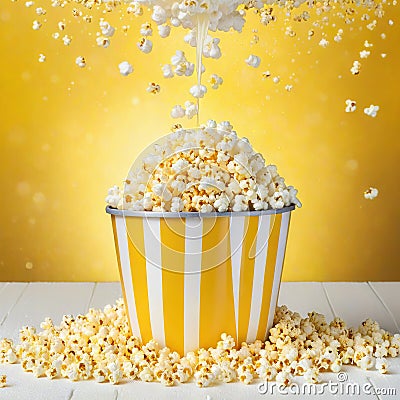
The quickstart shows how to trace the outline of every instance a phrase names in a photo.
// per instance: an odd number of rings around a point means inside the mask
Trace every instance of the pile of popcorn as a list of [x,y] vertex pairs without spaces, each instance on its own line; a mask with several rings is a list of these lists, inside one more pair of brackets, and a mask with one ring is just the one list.
[[165,137],[163,143],[154,145],[152,154],[143,156],[139,160],[140,166],[131,169],[122,189],[115,186],[110,189],[106,198],[107,204],[114,208],[137,211],[214,212],[278,209],[294,204],[300,208],[301,204],[297,197],[297,190],[291,186],[286,186],[284,179],[278,173],[275,165],[266,165],[262,155],[255,152],[247,139],[238,137],[228,120],[220,123],[210,120],[199,129],[184,129],[179,125],[175,126],[175,131]]
[[258,340],[251,344],[243,343],[238,347],[233,338],[224,333],[215,348],[203,349],[188,353],[183,357],[168,348],[161,348],[154,339],[143,345],[138,338],[131,336],[123,300],[118,300],[114,306],[108,305],[103,311],[92,309],[85,315],[79,315],[75,318],[69,315],[64,316],[58,327],[48,317],[41,325],[42,331],[38,332],[32,327],[25,327],[20,330],[20,342],[16,347],[10,339],[0,340],[0,363],[20,363],[24,371],[33,373],[37,377],[66,378],[72,381],[94,379],[98,382],[108,382],[117,384],[123,380],[157,381],[168,386],[193,380],[198,387],[205,387],[215,382],[230,382],[239,381],[247,385],[257,379],[276,381],[289,387],[294,376],[302,376],[307,383],[319,383],[323,371],[339,372],[344,364],[355,365],[365,370],[374,369],[386,374],[388,367],[385,357],[398,357],[400,350],[400,334],[392,335],[379,327],[378,323],[368,319],[357,329],[348,328],[340,318],[335,318],[329,325],[323,315],[311,311],[305,319],[283,306],[277,309],[273,326],[267,341]]

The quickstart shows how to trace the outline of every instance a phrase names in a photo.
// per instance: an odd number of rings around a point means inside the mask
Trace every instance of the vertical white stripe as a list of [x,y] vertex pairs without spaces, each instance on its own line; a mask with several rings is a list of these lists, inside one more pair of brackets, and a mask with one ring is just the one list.
[[249,323],[247,335],[247,342],[250,343],[256,340],[257,333],[261,312],[263,293],[267,254],[270,223],[270,215],[262,215],[259,217],[258,226],[256,248],[256,253],[254,267],[254,273],[252,291],[252,295],[250,313]]
[[231,218],[230,225],[230,236],[231,256],[232,278],[233,286],[234,304],[236,327],[236,341],[238,338],[239,308],[239,301],[240,277],[240,273],[242,254],[242,248],[245,231],[244,233],[245,216],[235,216]]
[[161,251],[160,222],[159,218],[143,218],[144,240],[146,263],[148,294],[150,319],[153,338],[158,341],[161,347],[165,347],[164,315],[163,312],[163,300],[162,277]]
[[128,246],[128,241],[126,225],[124,217],[120,216],[115,216],[116,227],[119,251],[121,265],[122,277],[124,284],[124,288],[126,296],[127,305],[127,309],[129,314],[130,323],[133,335],[139,337],[141,340],[141,336],[139,327],[132,279],[130,261]]
[[201,271],[202,243],[202,235],[203,223],[201,218],[190,217],[185,219],[186,226],[185,231],[185,248],[184,293],[184,353],[198,349],[199,345],[200,319],[200,293]]
[[270,307],[265,338],[267,337],[270,328],[272,327],[274,315],[276,307],[279,291],[283,262],[286,248],[288,228],[291,214],[291,212],[286,212],[282,214],[281,227],[279,237],[278,249],[277,254],[274,274],[274,278],[270,302]]

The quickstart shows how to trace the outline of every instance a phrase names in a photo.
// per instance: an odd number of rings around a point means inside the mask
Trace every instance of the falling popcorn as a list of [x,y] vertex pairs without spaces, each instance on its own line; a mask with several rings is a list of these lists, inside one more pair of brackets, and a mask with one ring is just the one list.
[[26,3],[25,1],[25,6],[28,8],[33,6],[34,5],[34,1],[27,1]]
[[32,29],[34,30],[38,30],[40,29],[42,25],[39,21],[35,20],[33,22]]
[[255,68],[259,67],[261,61],[260,57],[259,57],[255,55],[250,55],[245,61],[247,65],[248,65]]
[[354,61],[353,64],[352,68],[350,70],[353,75],[358,75],[360,71],[361,65],[362,64],[358,61]]
[[78,56],[75,61],[77,65],[81,68],[84,68],[86,65],[86,61],[84,57],[80,56]]
[[195,85],[191,87],[189,92],[190,92],[191,95],[196,98],[203,98],[207,91],[207,88],[203,85]]
[[42,63],[46,61],[46,56],[44,54],[40,54],[38,60],[41,64]]
[[371,53],[372,52],[365,50],[361,50],[359,54],[360,54],[360,58],[366,59]]
[[124,76],[127,76],[132,73],[134,69],[132,65],[127,61],[124,61],[120,63],[118,67],[119,67],[120,74]]
[[103,36],[99,36],[96,38],[96,42],[99,47],[108,48],[110,44],[110,42],[109,38]]
[[138,46],[139,50],[146,54],[150,53],[152,49],[153,45],[153,43],[149,40],[144,37],[140,39],[140,40],[137,44],[137,48]]
[[152,94],[158,94],[160,91],[160,85],[153,82],[150,82],[146,90],[148,92]]
[[374,118],[376,117],[378,112],[380,108],[379,106],[371,104],[370,106],[364,109],[364,113],[369,116]]
[[36,13],[36,14],[40,16],[40,15],[44,15],[46,14],[46,10],[41,7],[39,7],[35,9]]
[[289,84],[288,84],[286,85],[285,86],[285,90],[289,92],[293,89],[293,85]]
[[99,23],[102,35],[109,37],[113,36],[114,32],[115,32],[115,28],[114,28],[107,22],[102,19],[101,19]]
[[171,117],[176,119],[177,118],[183,118],[185,115],[185,110],[182,106],[178,105],[175,105],[172,109],[170,115],[171,113]]
[[158,31],[159,35],[161,38],[165,38],[169,36],[171,31],[171,27],[168,25],[159,25],[158,27]]
[[197,104],[194,103],[189,101],[186,101],[185,104],[185,114],[189,120],[190,119],[194,117],[194,116],[198,114],[198,108]]
[[345,102],[346,106],[345,111],[347,113],[354,112],[356,109],[356,102],[353,100],[347,99]]
[[319,43],[320,46],[324,48],[325,48],[329,45],[329,41],[324,38],[322,38]]
[[377,197],[379,193],[378,189],[371,187],[363,193],[365,198],[366,199],[372,200]]
[[71,43],[72,39],[67,35],[65,35],[62,39],[63,42],[65,46],[69,46]]
[[219,76],[216,74],[212,74],[209,80],[210,85],[211,83],[211,88],[214,89],[218,89],[221,84],[223,83],[223,79]]
[[152,36],[153,32],[152,28],[150,23],[147,22],[141,25],[141,27],[140,32],[141,36]]
[[62,21],[61,20],[58,24],[58,27],[60,31],[63,31],[64,30],[66,26],[64,22]]

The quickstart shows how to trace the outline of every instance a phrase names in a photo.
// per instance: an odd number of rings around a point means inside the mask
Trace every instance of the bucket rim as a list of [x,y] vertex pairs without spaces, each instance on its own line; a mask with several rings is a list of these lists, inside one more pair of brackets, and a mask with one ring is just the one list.
[[120,210],[106,205],[106,213],[117,216],[129,217],[152,218],[205,218],[245,216],[255,216],[268,215],[281,214],[292,211],[297,207],[293,204],[280,209],[272,209],[256,211],[244,211],[234,212],[236,211],[218,212],[216,211],[208,213],[194,212],[164,212],[142,211]]

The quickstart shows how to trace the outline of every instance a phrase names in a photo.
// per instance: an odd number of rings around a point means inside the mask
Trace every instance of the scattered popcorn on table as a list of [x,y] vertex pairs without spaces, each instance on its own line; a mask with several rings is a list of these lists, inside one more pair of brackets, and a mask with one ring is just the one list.
[[86,61],[84,57],[80,56],[78,56],[75,61],[77,65],[81,68],[84,68],[86,65]]
[[150,82],[146,90],[148,92],[152,94],[158,94],[160,91],[160,85],[153,82]]
[[[339,372],[342,364],[352,364],[365,369],[370,369],[374,366],[381,373],[386,373],[388,369],[386,359],[378,355],[384,353],[389,357],[398,357],[400,350],[400,334],[392,335],[379,327],[378,323],[368,319],[361,324],[358,329],[348,328],[342,319],[337,317],[328,324],[323,315],[311,311],[304,319],[297,313],[288,310],[286,306],[277,307],[273,325],[265,342],[258,340],[253,343],[243,343],[237,346],[233,337],[224,332],[215,347],[190,352],[183,356],[166,348],[162,348],[153,340],[145,344],[131,334],[123,300],[118,300],[114,306],[108,305],[103,310],[89,309],[88,314],[76,316],[65,315],[58,327],[48,318],[40,325],[42,330],[38,332],[34,327],[22,327],[17,346],[9,339],[0,339],[0,363],[19,362],[23,370],[31,373],[36,377],[46,376],[51,379],[64,378],[74,381],[92,379],[99,383],[106,382],[117,384],[125,379],[149,382],[156,381],[169,386],[193,380],[198,387],[205,387],[218,383],[239,381],[248,385],[255,379],[272,380],[289,387],[295,376],[303,376],[305,382],[315,384],[321,381],[321,373],[325,371]],[[6,386],[6,375],[0,375],[0,387]]]
[[0,388],[2,388],[6,387],[7,381],[7,376],[5,375],[0,375]]
[[363,193],[365,198],[366,199],[372,200],[377,197],[379,193],[378,189],[371,187]]
[[348,99],[345,102],[346,106],[345,111],[347,113],[354,112],[356,109],[356,101]]
[[214,89],[218,89],[221,84],[222,86],[223,80],[220,76],[219,76],[216,74],[212,74],[209,80],[210,85],[211,83],[211,88]]
[[127,76],[132,73],[134,69],[132,65],[127,61],[122,61],[118,66],[119,70],[121,75],[126,76]]
[[43,54],[39,54],[38,62],[39,61],[41,63],[45,62],[46,60],[46,56]]
[[379,106],[370,104],[370,106],[364,109],[364,113],[369,116],[374,118],[376,117],[378,112],[380,108]]
[[261,61],[260,57],[259,57],[255,55],[250,55],[245,61],[247,65],[248,65],[255,68],[259,67]]

